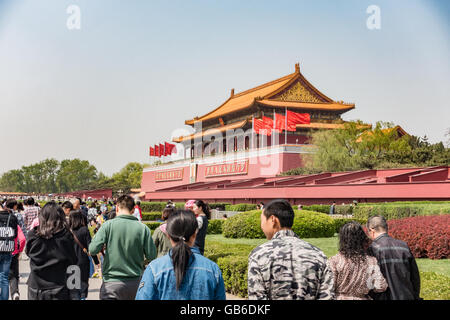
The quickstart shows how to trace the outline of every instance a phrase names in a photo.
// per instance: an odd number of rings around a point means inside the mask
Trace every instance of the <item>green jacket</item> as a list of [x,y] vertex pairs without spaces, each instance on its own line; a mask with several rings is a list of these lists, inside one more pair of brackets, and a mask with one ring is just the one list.
[[147,260],[153,260],[156,256],[156,248],[153,242],[150,229],[144,224],[138,221],[138,219],[131,215],[119,215],[113,219],[104,222],[92,240],[89,246],[89,252],[93,255],[99,253],[104,245],[106,245],[105,254],[103,264],[103,278],[104,282],[135,280],[142,276],[144,269],[144,255]]
[[158,227],[155,230],[152,237],[155,245],[157,249],[157,258],[161,257],[167,254],[172,248],[171,242],[170,241],[166,234]]

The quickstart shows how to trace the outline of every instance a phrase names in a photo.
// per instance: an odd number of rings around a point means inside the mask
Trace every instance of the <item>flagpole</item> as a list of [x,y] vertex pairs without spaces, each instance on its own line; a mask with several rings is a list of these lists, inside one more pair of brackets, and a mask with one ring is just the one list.
[[287,107],[285,107],[285,146],[287,143]]
[[252,136],[251,136],[252,138],[251,149],[254,149],[254,116],[252,113]]
[[275,139],[276,129],[275,131],[276,125],[276,116],[275,109],[273,109],[273,133],[272,144],[272,148],[275,144]]

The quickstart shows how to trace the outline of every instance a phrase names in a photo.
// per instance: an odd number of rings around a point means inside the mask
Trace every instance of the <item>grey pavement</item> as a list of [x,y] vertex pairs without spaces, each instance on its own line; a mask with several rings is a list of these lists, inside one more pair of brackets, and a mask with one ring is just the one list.
[[[28,287],[26,283],[28,278],[28,276],[30,271],[29,260],[22,260],[27,257],[23,252],[19,261],[19,272],[20,276],[19,283],[19,288],[20,300],[28,300],[27,295]],[[98,278],[89,278],[89,291],[88,295],[87,300],[99,300],[99,293],[102,282],[102,280]],[[227,293],[227,300],[242,300],[244,299]]]

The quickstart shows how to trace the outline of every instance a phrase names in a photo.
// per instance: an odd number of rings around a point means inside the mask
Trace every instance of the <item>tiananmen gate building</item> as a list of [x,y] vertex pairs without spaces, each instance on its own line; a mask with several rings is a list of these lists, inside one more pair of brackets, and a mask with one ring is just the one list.
[[[268,201],[272,198],[285,198],[294,203],[298,201],[302,203],[326,203],[341,199],[349,200],[367,198],[359,196],[353,187],[351,197],[347,191],[343,196],[322,193],[337,193],[335,188],[309,189],[305,199],[305,190],[301,191],[301,187],[310,186],[326,186],[328,182],[336,186],[339,174],[324,173],[320,176],[301,176],[279,177],[280,173],[302,166],[302,160],[305,154],[314,152],[314,146],[309,143],[309,135],[312,131],[343,128],[345,122],[341,119],[342,114],[355,108],[355,104],[333,100],[317,89],[301,73],[297,62],[294,72],[285,76],[239,93],[235,93],[233,88],[228,99],[209,113],[184,121],[195,130],[193,134],[172,138],[182,154],[182,159],[145,168],[143,173],[141,189],[145,194],[145,200],[154,201],[200,199],[212,202],[228,202],[232,203]],[[427,177],[439,177],[440,198],[450,198],[448,167],[395,171],[393,175],[402,174],[408,177],[423,173],[427,182]],[[375,179],[378,173],[372,171],[358,174],[364,177],[357,180],[359,186],[389,183],[389,179]],[[304,123],[290,122],[290,115],[307,115],[307,119]],[[378,191],[367,197],[373,201],[391,199],[382,196],[382,191]],[[352,177],[352,173],[342,173],[341,181],[348,185],[350,180],[343,178],[344,175]],[[384,177],[390,174],[379,171],[378,176]],[[260,130],[261,120],[266,124],[265,129]],[[285,196],[280,187],[290,191]],[[428,174],[438,169],[438,174]],[[444,181],[447,191],[441,186]],[[414,192],[409,194],[414,198]]]

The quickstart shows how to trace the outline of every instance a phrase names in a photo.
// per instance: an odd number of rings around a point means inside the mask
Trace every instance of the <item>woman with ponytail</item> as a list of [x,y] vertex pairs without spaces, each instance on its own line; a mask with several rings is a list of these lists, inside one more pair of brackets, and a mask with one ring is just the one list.
[[194,246],[198,230],[198,224],[195,216],[192,211],[186,211],[178,210],[170,216],[167,222],[166,232],[172,244],[172,248],[167,255],[152,261],[148,266],[144,273],[136,296],[136,300],[225,300],[225,294],[224,283],[221,272],[217,264],[201,255],[199,249]]

